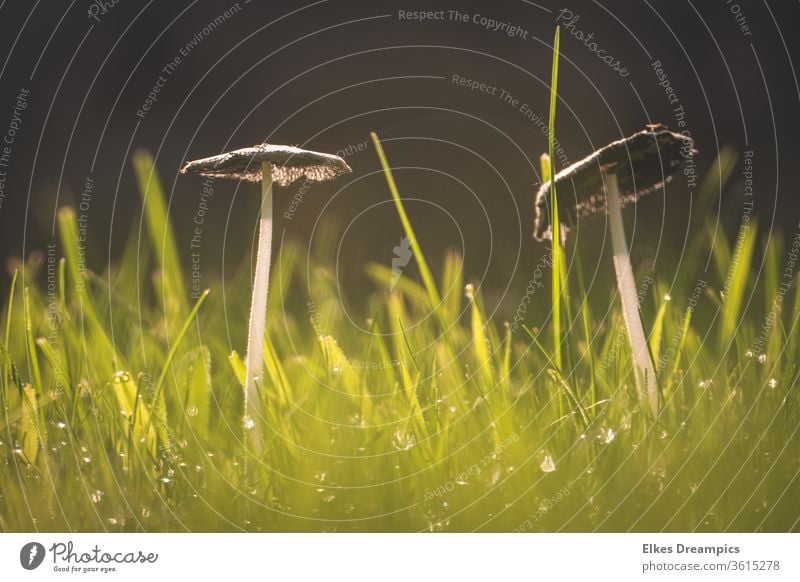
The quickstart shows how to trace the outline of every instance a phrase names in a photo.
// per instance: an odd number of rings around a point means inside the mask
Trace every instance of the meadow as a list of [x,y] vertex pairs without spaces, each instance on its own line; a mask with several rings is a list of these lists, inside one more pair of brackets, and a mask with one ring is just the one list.
[[[775,230],[759,234],[755,216],[744,207],[733,242],[713,219],[715,206],[736,169],[737,154],[721,150],[694,196],[690,239],[681,250],[676,273],[639,266],[637,296],[657,383],[658,405],[654,415],[637,390],[630,347],[617,292],[590,294],[576,236],[555,244],[530,266],[531,279],[518,290],[519,302],[506,319],[489,318],[482,287],[464,278],[463,258],[451,251],[432,268],[407,213],[387,155],[374,133],[373,143],[413,257],[415,277],[377,263],[366,267],[376,289],[361,300],[364,321],[348,320],[325,244],[310,253],[290,241],[281,245],[271,276],[259,417],[244,416],[245,365],[234,348],[245,336],[252,268],[248,256],[226,283],[198,292],[186,284],[197,280],[181,262],[163,188],[149,153],[139,151],[133,160],[142,202],[142,231],[132,230],[121,258],[99,273],[87,266],[87,246],[92,244],[83,215],[66,206],[57,213],[59,243],[17,265],[0,313],[0,530],[11,531],[460,531],[798,531],[800,522],[800,413],[798,406],[800,287],[795,269],[800,251],[800,232],[785,238]],[[556,33],[550,98],[549,157],[543,157],[541,181],[553,180],[548,159],[554,159],[558,42]],[[549,303],[544,320],[534,324],[533,304]],[[255,429],[263,436],[264,449],[255,451],[247,434]],[[552,205],[552,225],[559,225],[557,204]]]
[[[251,268],[247,258],[227,285],[191,300],[160,182],[148,154],[139,152],[134,160],[144,207],[145,237],[131,235],[122,257],[103,273],[89,269],[77,211],[64,207],[58,214],[59,245],[21,263],[3,303],[0,351],[0,527],[4,531],[792,531],[798,530],[798,324],[800,293],[792,268],[798,252],[797,237],[760,236],[753,218],[730,243],[708,222],[689,243],[680,276],[671,281],[640,272],[640,302],[658,375],[660,406],[657,419],[646,413],[637,397],[621,313],[611,288],[606,303],[589,305],[579,259],[568,244],[561,255],[546,254],[528,290],[546,287],[535,301],[557,299],[560,323],[530,327],[524,315],[505,322],[488,319],[480,290],[464,279],[460,256],[449,252],[433,273],[405,215],[420,276],[395,279],[388,265],[368,266],[377,290],[365,299],[365,334],[344,317],[335,278],[327,262],[304,264],[303,249],[289,242],[279,250],[272,276],[260,419],[243,419],[244,365],[232,347],[244,334]],[[724,151],[703,183],[696,204],[700,218],[736,165],[735,155]],[[245,435],[252,422],[260,422],[266,445],[260,457],[247,450]],[[710,249],[714,264],[704,274],[699,249]],[[563,276],[549,276],[560,259]],[[560,366],[553,357],[555,340],[560,347]]]

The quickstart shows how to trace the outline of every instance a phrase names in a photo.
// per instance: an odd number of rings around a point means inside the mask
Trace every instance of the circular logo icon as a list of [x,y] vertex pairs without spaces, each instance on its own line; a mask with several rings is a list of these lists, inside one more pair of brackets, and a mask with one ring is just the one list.
[[45,557],[45,549],[43,545],[37,542],[30,542],[23,546],[20,553],[20,562],[23,568],[27,570],[33,570],[40,566]]

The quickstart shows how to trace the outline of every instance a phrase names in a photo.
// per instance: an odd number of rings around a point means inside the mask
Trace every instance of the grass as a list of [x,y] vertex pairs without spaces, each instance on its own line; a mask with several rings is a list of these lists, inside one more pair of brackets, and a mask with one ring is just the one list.
[[[2,309],[0,452],[0,527],[5,531],[101,530],[122,531],[514,530],[537,531],[649,530],[798,530],[798,469],[797,332],[800,299],[796,279],[790,292],[777,294],[788,247],[774,235],[762,249],[752,222],[733,247],[716,234],[713,271],[699,288],[690,276],[677,279],[665,301],[666,282],[657,280],[644,295],[643,310],[653,313],[650,341],[664,399],[658,420],[648,420],[638,404],[620,312],[616,304],[603,318],[592,318],[584,293],[576,293],[560,339],[567,367],[557,368],[545,346],[553,343],[551,327],[513,331],[507,323],[487,320],[480,290],[464,284],[459,256],[448,254],[438,280],[429,269],[422,285],[404,276],[391,292],[391,269],[371,264],[369,271],[381,290],[366,300],[372,334],[355,333],[338,308],[338,294],[329,265],[299,265],[300,248],[283,247],[274,272],[267,343],[263,432],[268,440],[261,459],[245,458],[241,407],[245,366],[227,344],[227,325],[244,338],[249,268],[245,263],[226,291],[243,310],[224,319],[218,290],[191,301],[167,294],[184,280],[157,178],[145,182],[148,244],[132,239],[118,264],[106,274],[84,270],[75,212],[62,208],[59,217],[62,256],[28,262],[15,277]],[[385,154],[380,157],[399,211],[402,203]],[[154,174],[148,158],[140,153],[135,162],[140,176]],[[780,295],[782,307],[764,338],[763,326]],[[294,300],[310,287],[312,308]],[[710,245],[712,231],[699,229],[700,245]],[[425,260],[416,238],[410,236],[419,265]],[[148,271],[136,257],[137,252],[150,256]],[[758,254],[765,260],[763,274],[756,276]],[[706,192],[719,187],[714,178],[707,178]],[[563,282],[581,286],[573,272]]]
[[[641,302],[661,393],[660,415],[652,420],[639,405],[621,310],[604,296],[590,304],[577,249],[560,246],[556,231],[549,292],[559,312],[540,325],[529,316],[522,327],[487,318],[482,290],[464,280],[460,256],[449,252],[438,270],[431,269],[402,204],[401,192],[377,135],[372,139],[423,283],[404,275],[393,285],[393,270],[375,263],[366,268],[378,291],[362,299],[369,333],[360,333],[342,313],[336,280],[323,252],[313,252],[310,266],[299,262],[305,251],[288,242],[280,250],[273,270],[268,310],[262,417],[256,421],[267,442],[258,458],[244,447],[249,426],[242,413],[245,366],[230,344],[244,345],[251,270],[248,260],[226,284],[225,302],[218,286],[191,301],[160,182],[147,153],[133,158],[144,207],[145,240],[131,236],[120,260],[107,272],[88,271],[78,215],[69,207],[59,211],[60,252],[22,263],[2,304],[3,337],[0,347],[0,531],[798,531],[800,522],[798,374],[800,290],[793,272],[790,287],[782,286],[792,247],[774,233],[761,245],[754,220],[741,229],[734,246],[708,224],[697,224],[677,276],[641,275]],[[695,196],[695,216],[703,217],[735,166],[735,154],[725,149]],[[707,274],[701,260],[710,246],[714,263]]]

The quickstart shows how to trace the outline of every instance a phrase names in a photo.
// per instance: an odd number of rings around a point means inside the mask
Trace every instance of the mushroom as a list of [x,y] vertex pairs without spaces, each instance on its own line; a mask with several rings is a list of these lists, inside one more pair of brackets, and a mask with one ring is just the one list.
[[256,452],[262,449],[260,430],[254,420],[258,398],[257,385],[260,379],[263,367],[265,327],[271,253],[273,222],[273,182],[284,188],[299,178],[320,182],[331,180],[352,170],[342,158],[334,155],[306,150],[290,146],[260,144],[252,147],[235,150],[212,157],[190,161],[181,169],[181,173],[194,173],[209,177],[233,179],[261,183],[262,194],[256,267],[252,296],[248,332],[246,364],[245,407],[244,421],[246,429],[251,429],[251,438]]
[[[559,231],[564,239],[570,226],[599,213],[608,213],[615,271],[623,310],[623,315],[633,356],[635,379],[640,400],[646,403],[654,417],[658,411],[658,395],[655,372],[639,312],[637,291],[632,269],[621,212],[623,207],[660,188],[669,181],[683,160],[688,159],[696,153],[692,138],[670,131],[662,124],[654,124],[628,137],[611,143],[557,173],[554,180],[558,199],[559,217]],[[552,240],[552,226],[547,208],[550,186],[549,181],[541,186],[536,195],[534,237],[537,241]]]

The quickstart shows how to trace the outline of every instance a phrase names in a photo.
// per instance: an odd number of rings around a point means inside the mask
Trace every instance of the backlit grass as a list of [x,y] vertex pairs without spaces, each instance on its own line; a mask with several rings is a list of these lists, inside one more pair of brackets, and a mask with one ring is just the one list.
[[[111,272],[94,273],[85,262],[76,214],[66,207],[59,212],[59,250],[26,263],[3,300],[0,357],[0,526],[1,530],[224,531],[521,530],[525,531],[662,530],[798,530],[798,333],[800,302],[796,275],[782,287],[797,242],[774,235],[762,245],[752,220],[731,243],[710,228],[698,228],[677,278],[642,275],[642,305],[662,397],[658,420],[648,419],[639,406],[619,305],[590,305],[575,263],[559,282],[571,287],[560,330],[561,367],[553,356],[553,325],[527,321],[525,327],[488,319],[481,290],[464,280],[459,256],[449,253],[438,272],[428,267],[416,237],[410,238],[423,281],[403,276],[391,291],[392,269],[376,264],[367,268],[379,291],[364,299],[369,333],[358,332],[342,313],[335,280],[329,263],[301,265],[302,250],[288,243],[278,253],[271,285],[261,420],[266,446],[260,459],[245,456],[242,404],[244,366],[232,347],[244,346],[250,268],[246,263],[226,286],[227,321],[219,287],[190,301],[159,182],[146,154],[135,159],[149,241],[132,239]],[[696,206],[700,209],[734,164],[726,152],[704,185]],[[385,153],[378,149],[406,233],[413,234]],[[713,240],[713,264],[706,275],[696,263]],[[547,291],[534,300],[549,301]]]

